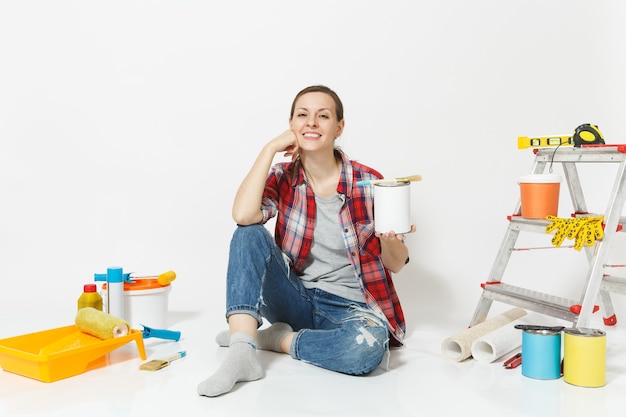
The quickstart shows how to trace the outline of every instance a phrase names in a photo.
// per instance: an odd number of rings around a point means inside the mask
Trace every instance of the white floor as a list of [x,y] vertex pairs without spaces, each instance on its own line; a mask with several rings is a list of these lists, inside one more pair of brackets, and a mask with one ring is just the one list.
[[[381,369],[366,377],[353,377],[330,372],[293,360],[286,355],[263,351],[258,352],[266,370],[266,377],[256,382],[238,384],[232,393],[216,398],[203,397],[196,394],[196,385],[212,373],[226,354],[226,348],[219,348],[213,341],[215,333],[225,327],[220,312],[170,312],[171,329],[181,331],[183,337],[179,342],[145,339],[148,360],[186,349],[188,356],[157,372],[138,371],[141,360],[133,342],[109,354],[109,366],[51,383],[45,383],[4,371],[0,371],[0,416],[91,416],[262,416],[446,416],[470,414],[484,416],[592,416],[626,416],[626,324],[607,328],[607,385],[600,388],[586,388],[570,385],[562,380],[535,380],[521,375],[521,368],[503,369],[502,360],[485,364],[471,358],[462,362],[453,362],[443,356],[441,350],[442,341],[464,329],[469,318],[452,323],[438,323],[431,317],[415,325],[402,349],[392,351],[388,371]],[[30,311],[1,311],[0,339],[69,324],[74,321]]]

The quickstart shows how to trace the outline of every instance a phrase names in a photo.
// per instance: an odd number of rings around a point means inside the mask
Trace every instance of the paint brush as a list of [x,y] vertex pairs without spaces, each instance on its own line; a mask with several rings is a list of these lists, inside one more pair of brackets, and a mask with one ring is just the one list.
[[421,175],[411,175],[411,176],[389,179],[368,180],[358,181],[357,184],[359,186],[368,185],[372,185],[385,183],[406,182],[421,181],[422,178]]
[[140,370],[155,371],[163,368],[169,365],[173,361],[182,358],[186,356],[186,351],[181,351],[165,358],[159,359],[155,359],[147,362],[140,365]]

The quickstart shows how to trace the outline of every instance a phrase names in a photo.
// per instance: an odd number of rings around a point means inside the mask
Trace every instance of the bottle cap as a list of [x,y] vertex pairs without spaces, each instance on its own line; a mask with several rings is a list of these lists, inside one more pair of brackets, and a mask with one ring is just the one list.
[[110,283],[120,283],[124,282],[123,273],[123,271],[121,267],[111,267],[107,268],[107,276],[106,281]]
[[90,283],[84,285],[84,292],[95,292],[97,291],[97,287],[96,284],[92,283]]

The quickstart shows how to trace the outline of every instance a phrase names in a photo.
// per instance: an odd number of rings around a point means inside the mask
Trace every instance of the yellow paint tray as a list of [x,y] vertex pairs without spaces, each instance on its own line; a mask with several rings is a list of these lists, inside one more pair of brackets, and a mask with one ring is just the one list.
[[146,359],[142,332],[133,329],[128,335],[109,339],[101,339],[83,332],[75,325],[71,325],[8,338],[0,339],[0,365],[3,370],[44,382],[52,382],[77,375],[106,365],[106,354],[120,347],[133,340],[135,341],[142,360]]

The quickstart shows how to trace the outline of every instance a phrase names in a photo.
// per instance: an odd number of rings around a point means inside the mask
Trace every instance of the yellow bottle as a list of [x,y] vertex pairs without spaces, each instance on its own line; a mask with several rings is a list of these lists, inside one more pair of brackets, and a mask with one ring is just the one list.
[[93,283],[90,284],[85,284],[83,293],[78,300],[78,309],[86,307],[92,307],[98,310],[103,311],[103,301],[101,295],[97,291],[97,285]]

